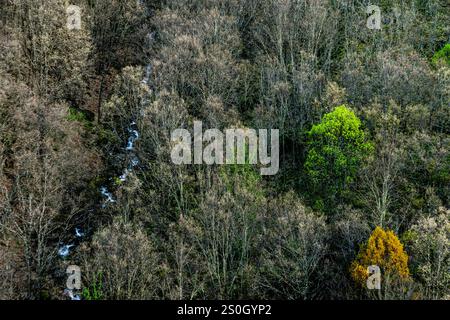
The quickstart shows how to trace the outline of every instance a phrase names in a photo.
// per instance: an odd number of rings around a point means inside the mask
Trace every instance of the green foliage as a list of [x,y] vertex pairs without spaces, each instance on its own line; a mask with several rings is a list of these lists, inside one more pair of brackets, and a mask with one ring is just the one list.
[[75,121],[80,122],[86,125],[90,124],[90,122],[86,114],[76,108],[72,107],[70,107],[68,111],[67,121]]
[[[259,197],[263,196],[262,190],[260,187],[261,180],[261,176],[258,169],[255,165],[250,164],[249,153],[249,148],[248,144],[245,144],[245,164],[238,164],[236,163],[229,165],[222,166],[219,171],[220,177],[227,187],[228,192],[232,192],[237,184],[244,187],[250,192]],[[235,150],[235,158],[237,155],[237,150]]]
[[339,194],[346,189],[349,184],[353,182],[356,174],[363,160],[373,151],[373,147],[371,143],[367,141],[364,131],[361,128],[361,123],[358,117],[349,109],[344,105],[335,108],[335,110],[325,115],[320,123],[312,127],[308,134],[308,152],[305,167],[313,187],[325,193],[324,195],[333,196]]
[[442,62],[448,66],[450,67],[450,43],[448,43],[441,49],[437,52],[436,52],[432,58],[432,62],[435,66],[436,65],[440,62]]
[[84,288],[82,293],[83,299],[88,300],[102,300],[103,298],[102,285],[102,272],[99,272],[94,278],[92,283],[89,286]]
[[123,184],[122,179],[121,181],[120,177],[114,177],[114,184],[117,186],[119,186]]
[[254,165],[248,164],[234,164],[230,165],[226,165],[221,167],[219,172],[221,180],[223,181],[229,192],[233,192],[236,185],[243,186],[247,190],[255,195],[259,197],[263,197],[263,191],[260,187],[261,177],[257,169]]

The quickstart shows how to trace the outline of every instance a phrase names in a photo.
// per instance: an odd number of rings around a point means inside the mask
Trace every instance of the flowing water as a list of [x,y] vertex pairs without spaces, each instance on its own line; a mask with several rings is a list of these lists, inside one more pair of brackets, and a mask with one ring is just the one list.
[[[127,162],[119,178],[120,182],[125,182],[129,176],[140,163],[135,151],[135,145],[140,136],[135,118],[132,118],[128,127],[128,136],[126,144],[122,150],[127,154]],[[82,226],[77,226],[73,231],[73,236],[72,234],[73,241],[65,244],[61,244],[58,249],[58,255],[62,258],[67,258],[76,247],[82,240],[85,235]],[[100,187],[99,191],[102,197],[101,207],[105,209],[108,205],[112,205],[117,202],[112,192],[106,185]],[[152,71],[152,66],[150,63],[146,66],[145,75],[142,81],[143,84],[149,86],[150,79]],[[65,289],[65,295],[74,300],[79,300],[82,298],[69,289]],[[152,42],[154,38],[154,33],[152,32],[147,35],[148,41]],[[141,107],[140,113],[142,116],[143,112]],[[114,180],[111,176],[109,180]],[[142,104],[145,104],[145,99]]]

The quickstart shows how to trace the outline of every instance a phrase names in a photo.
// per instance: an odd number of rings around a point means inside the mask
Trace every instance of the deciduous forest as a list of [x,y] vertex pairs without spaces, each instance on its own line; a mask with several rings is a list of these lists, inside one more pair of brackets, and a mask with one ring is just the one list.
[[[444,0],[4,0],[0,0],[0,299],[10,300],[153,300],[254,299],[313,300],[433,300],[450,299],[450,2]],[[181,128],[192,130],[194,121],[202,121],[204,129],[250,128],[279,130],[279,171],[273,175],[260,175],[261,164],[176,164],[171,161],[172,131]],[[81,288],[66,288],[67,267],[76,265],[81,272]],[[381,273],[381,289],[368,288],[369,266],[376,266]],[[371,28],[370,21],[378,13],[366,10],[371,4],[379,7],[380,28]]]

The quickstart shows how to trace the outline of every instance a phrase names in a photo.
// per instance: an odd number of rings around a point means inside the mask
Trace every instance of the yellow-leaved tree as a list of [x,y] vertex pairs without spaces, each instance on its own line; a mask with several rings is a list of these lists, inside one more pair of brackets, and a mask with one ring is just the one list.
[[366,243],[362,245],[359,253],[355,260],[352,263],[350,269],[351,275],[355,282],[364,286],[369,275],[367,268],[372,265],[378,266],[381,270],[383,277],[397,277],[401,280],[408,280],[410,275],[408,267],[408,256],[404,250],[402,244],[393,231],[389,230],[385,231],[380,227],[376,227]]

